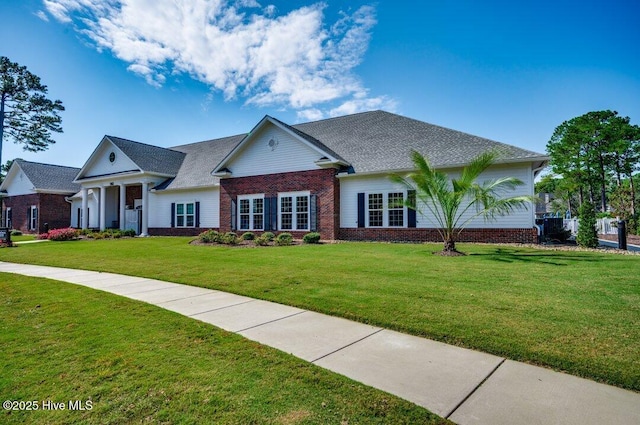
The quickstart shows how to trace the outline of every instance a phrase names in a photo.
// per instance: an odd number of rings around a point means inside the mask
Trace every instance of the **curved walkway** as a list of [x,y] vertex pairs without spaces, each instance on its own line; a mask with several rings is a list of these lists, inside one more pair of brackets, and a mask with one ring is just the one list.
[[581,425],[611,423],[622,424],[640,424],[640,394],[569,375],[475,351],[275,303],[208,289],[150,279],[98,272],[0,262],[0,272],[47,278],[81,285],[149,303],[216,326],[281,350],[325,368],[411,401],[459,424],[572,424]]

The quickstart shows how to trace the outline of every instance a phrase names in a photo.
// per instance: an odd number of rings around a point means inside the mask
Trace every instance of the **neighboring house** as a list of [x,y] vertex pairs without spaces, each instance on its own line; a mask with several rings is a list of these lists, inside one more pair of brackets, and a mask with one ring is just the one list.
[[[132,228],[142,235],[195,235],[203,230],[212,228],[221,231],[288,231],[298,237],[310,231],[319,231],[323,239],[412,241],[439,240],[431,220],[405,207],[395,207],[395,202],[413,195],[407,188],[390,182],[389,173],[408,173],[412,171],[410,152],[415,150],[428,157],[432,165],[454,176],[474,157],[489,149],[496,151],[501,159],[483,175],[487,178],[506,176],[517,177],[525,183],[514,194],[533,195],[534,178],[550,159],[544,155],[382,111],[373,111],[301,124],[289,125],[266,115],[249,133],[170,148],[163,148],[106,135],[74,179],[82,188],[73,198],[72,226]],[[485,222],[480,218],[472,221],[460,240],[496,242],[535,242],[534,209],[532,205],[492,222]]]
[[79,190],[80,186],[72,181],[80,170],[76,168],[31,162],[15,159],[0,187],[0,195],[2,199],[2,226],[20,230],[26,233],[43,233],[46,229],[69,227],[71,204],[65,199]]

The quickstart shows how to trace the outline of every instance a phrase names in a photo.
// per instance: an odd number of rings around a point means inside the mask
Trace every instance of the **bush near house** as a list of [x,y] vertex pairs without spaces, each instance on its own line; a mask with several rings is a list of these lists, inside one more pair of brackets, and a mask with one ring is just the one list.
[[79,233],[76,229],[68,227],[70,228],[56,229],[51,230],[47,233],[39,234],[37,238],[41,240],[45,240],[47,239],[53,241],[65,241],[77,239]]
[[303,236],[303,242],[309,244],[315,244],[319,243],[320,239],[320,234],[316,232],[312,232],[307,234]]
[[246,240],[246,241],[250,240],[254,240],[255,238],[255,234],[252,232],[246,232],[241,235],[242,240]]
[[287,246],[292,245],[293,241],[293,237],[290,233],[284,232],[285,233],[281,233],[276,237],[275,244],[279,246]]

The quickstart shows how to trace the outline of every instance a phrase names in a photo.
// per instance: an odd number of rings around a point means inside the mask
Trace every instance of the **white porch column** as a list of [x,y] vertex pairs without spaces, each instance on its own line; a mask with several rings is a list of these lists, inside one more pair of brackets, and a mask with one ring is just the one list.
[[105,218],[106,214],[106,187],[101,185],[100,190],[99,215],[99,223],[100,231],[104,231],[106,228],[106,222]]
[[119,217],[119,221],[120,225],[119,226],[121,230],[125,230],[125,215],[126,193],[126,187],[122,182],[119,186],[120,194],[120,198]]
[[141,232],[140,236],[144,237],[148,236],[148,204],[149,206],[148,197],[148,188],[149,182],[143,182],[142,185],[142,225]]
[[83,229],[87,229],[89,225],[88,202],[88,189],[82,186],[81,193],[82,200],[81,211],[81,221],[83,222],[77,224]]

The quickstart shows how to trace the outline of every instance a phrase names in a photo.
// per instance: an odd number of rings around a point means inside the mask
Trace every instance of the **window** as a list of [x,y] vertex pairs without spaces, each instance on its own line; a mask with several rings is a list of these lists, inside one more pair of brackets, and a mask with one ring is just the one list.
[[37,206],[34,205],[29,208],[29,230],[36,230],[37,228],[37,221],[38,211]]
[[388,195],[388,227],[404,227],[404,192],[389,192]]
[[369,227],[383,227],[383,195],[380,193],[376,193],[368,195],[369,219]]
[[309,192],[295,192],[293,193],[283,193],[279,194],[279,224],[280,230],[291,230],[308,231],[309,229],[310,217],[310,197]]
[[264,197],[263,193],[258,195],[244,195],[238,197],[238,230],[264,230]]
[[195,203],[175,203],[175,209],[176,227],[195,227]]
[[367,199],[367,227],[403,227],[407,226],[405,221],[406,213],[406,208],[403,204],[406,196],[404,192],[382,192],[378,193],[369,193]]
[[5,227],[11,228],[12,227],[11,218],[12,212],[11,207],[7,207],[5,211],[5,221],[4,223]]

